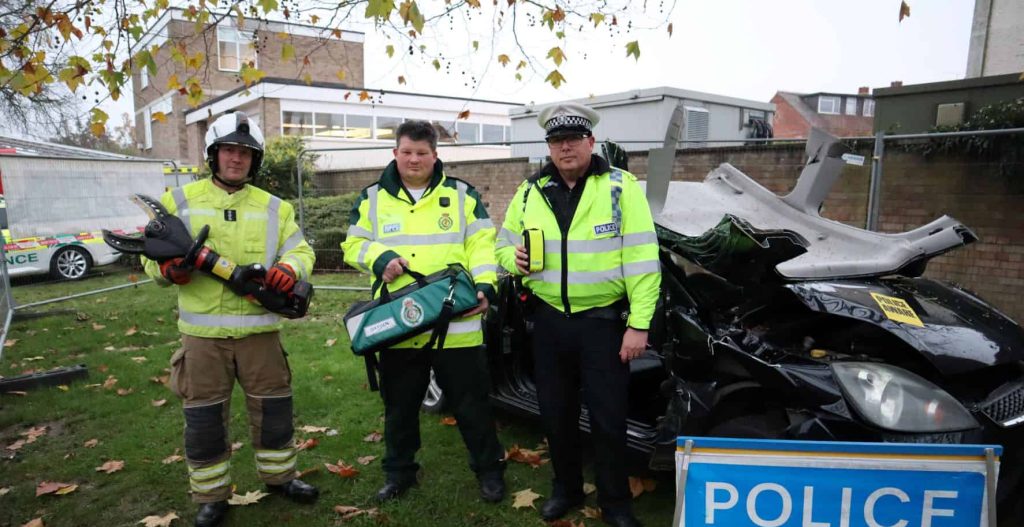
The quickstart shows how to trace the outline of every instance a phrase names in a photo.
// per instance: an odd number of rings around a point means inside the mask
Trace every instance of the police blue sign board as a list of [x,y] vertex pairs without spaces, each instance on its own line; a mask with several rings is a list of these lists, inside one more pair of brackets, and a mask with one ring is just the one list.
[[781,527],[986,527],[994,509],[988,494],[993,493],[1001,446],[977,445],[892,444],[759,440],[692,437],[679,437],[677,445],[677,499],[674,526]]

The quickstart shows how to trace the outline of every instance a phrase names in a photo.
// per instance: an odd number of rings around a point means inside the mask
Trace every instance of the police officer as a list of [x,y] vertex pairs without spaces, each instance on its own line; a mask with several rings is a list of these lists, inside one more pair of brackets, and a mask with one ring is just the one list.
[[380,353],[381,390],[385,409],[385,454],[382,464],[386,481],[375,497],[382,502],[399,497],[418,481],[415,454],[420,447],[419,410],[429,382],[431,367],[455,417],[470,458],[470,467],[477,476],[481,499],[494,503],[504,499],[504,450],[498,440],[489,404],[489,379],[480,318],[495,296],[496,268],[494,257],[495,230],[479,193],[469,184],[446,175],[436,152],[438,132],[426,121],[407,121],[397,128],[393,161],[384,170],[379,180],[363,190],[352,210],[347,238],[342,244],[345,262],[373,274],[372,281],[381,280],[394,291],[413,282],[406,269],[428,274],[447,268],[449,263],[459,263],[470,271],[477,286],[479,305],[464,316],[451,321],[444,349],[423,349],[430,339],[430,332],[408,339]]
[[[551,161],[520,185],[509,206],[496,246],[497,262],[513,274],[521,275],[524,287],[531,291],[534,323],[532,341],[539,406],[551,453],[554,475],[552,495],[541,507],[541,516],[548,521],[559,518],[584,501],[579,424],[581,390],[588,408],[595,453],[596,485],[605,523],[618,526],[639,526],[631,510],[631,497],[625,465],[629,362],[643,354],[660,284],[658,251],[651,213],[643,193],[634,176],[611,166],[593,153],[592,127],[599,121],[596,112],[579,104],[559,104],[540,111],[539,123],[545,130]],[[543,233],[543,245],[530,247],[530,252],[543,251],[543,270],[530,273],[528,256],[523,243],[523,232],[532,229]]]
[[[318,489],[295,478],[296,452],[293,442],[293,408],[290,369],[279,337],[280,317],[230,291],[223,283],[201,273],[192,273],[179,258],[160,262],[145,260],[145,271],[162,286],[178,285],[179,326],[183,345],[171,358],[170,388],[183,400],[185,423],[185,450],[193,501],[200,504],[194,524],[198,527],[218,526],[226,514],[232,490],[229,469],[230,448],[228,435],[229,403],[236,378],[244,390],[258,475],[271,491],[303,504],[317,500]],[[165,193],[160,200],[169,212],[180,217],[194,234],[207,224],[211,227],[206,245],[240,266],[259,262],[268,268],[264,285],[288,293],[298,279],[310,276],[315,256],[294,219],[292,205],[250,184],[263,158],[263,137],[257,125],[238,112],[217,118],[205,136],[206,152],[213,177],[193,182]]]

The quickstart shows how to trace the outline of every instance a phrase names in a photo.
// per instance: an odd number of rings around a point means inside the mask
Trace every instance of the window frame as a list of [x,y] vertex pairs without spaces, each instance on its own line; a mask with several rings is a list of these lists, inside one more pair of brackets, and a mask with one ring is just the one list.
[[866,117],[873,117],[875,108],[875,101],[872,99],[865,99],[862,111],[862,115]]
[[[232,25],[217,25],[217,44],[218,66],[218,71],[236,72],[240,72],[244,61],[242,52],[244,46],[251,46],[254,41],[254,33],[249,31],[244,31]],[[232,69],[224,66],[221,50],[221,43],[233,43],[235,46],[235,58],[237,62],[236,68]],[[258,68],[258,54],[253,50],[252,56],[253,66]],[[222,38],[222,31],[226,32],[229,31],[233,32],[231,39]]]
[[[857,97],[847,97],[845,101],[844,108],[844,114],[854,116],[858,115],[858,102]],[[851,109],[851,102],[852,104],[852,112]]]
[[[842,98],[838,96],[826,95],[818,95],[817,113],[827,115],[841,115],[842,105]],[[833,111],[824,111],[823,106],[823,102],[827,100],[832,103]]]

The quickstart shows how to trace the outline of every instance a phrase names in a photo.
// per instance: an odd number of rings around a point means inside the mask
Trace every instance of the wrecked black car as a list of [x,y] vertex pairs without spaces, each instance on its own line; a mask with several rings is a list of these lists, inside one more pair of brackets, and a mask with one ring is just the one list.
[[[807,144],[807,164],[791,194],[779,197],[726,163],[700,183],[669,182],[675,142],[667,142],[666,152],[651,151],[647,188],[661,248],[662,292],[645,356],[632,362],[628,438],[631,448],[649,454],[652,468],[672,470],[676,436],[695,435],[759,438],[930,443],[996,443],[1004,446],[998,491],[1000,519],[1024,525],[1020,503],[1024,488],[1024,332],[1019,325],[965,289],[921,277],[930,258],[977,240],[969,228],[946,216],[913,231],[897,234],[874,233],[822,218],[817,212],[843,167],[844,145],[817,130]],[[538,415],[529,336],[532,325],[525,319],[515,280],[503,277],[498,301],[486,319],[493,385],[492,398],[499,406]],[[424,407],[438,408],[442,395],[432,383]],[[584,407],[580,425],[586,431],[590,424]]]

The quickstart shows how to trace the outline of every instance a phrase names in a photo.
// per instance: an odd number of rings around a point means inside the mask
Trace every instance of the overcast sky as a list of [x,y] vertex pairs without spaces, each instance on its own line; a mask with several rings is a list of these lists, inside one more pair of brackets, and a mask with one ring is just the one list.
[[[444,33],[446,41],[424,40],[430,49],[446,49],[446,58],[456,59],[450,74],[439,73],[417,54],[410,58],[400,52],[389,62],[383,49],[390,42],[366,23],[351,28],[365,32],[365,87],[526,103],[541,103],[660,86],[668,86],[768,102],[776,91],[856,93],[859,86],[886,87],[895,79],[910,84],[964,78],[974,0],[909,0],[912,16],[898,23],[899,0],[816,1],[812,0],[678,0],[672,13],[673,36],[663,28],[610,38],[604,30],[573,38],[565,46],[570,59],[559,68],[568,81],[556,90],[543,81],[551,61],[542,62],[536,72],[525,70],[523,82],[514,81],[512,67],[501,68],[492,57],[505,52],[518,61],[514,45],[508,37],[491,38],[489,20],[459,21]],[[520,33],[520,42],[542,58],[553,44],[546,29]],[[130,96],[118,103],[105,103],[113,124],[122,111],[132,111]],[[641,43],[641,60],[626,57],[624,43],[636,39]],[[471,41],[479,40],[479,51],[472,51]],[[407,85],[397,83],[399,74],[407,78]],[[474,72],[481,82],[472,86]],[[656,0],[648,0],[648,6],[656,6]]]

